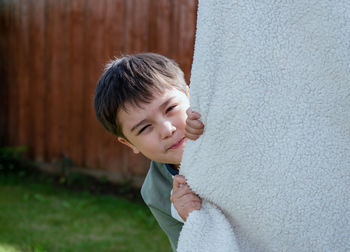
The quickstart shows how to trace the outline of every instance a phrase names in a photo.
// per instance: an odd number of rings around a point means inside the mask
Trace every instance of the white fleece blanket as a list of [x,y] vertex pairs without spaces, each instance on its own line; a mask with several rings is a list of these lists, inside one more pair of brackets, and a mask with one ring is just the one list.
[[[205,128],[204,134],[196,141],[188,141],[180,170],[194,191],[220,208],[231,223],[240,251],[350,251],[350,0],[269,1],[199,0],[196,41],[191,80],[191,108],[201,113]],[[214,251],[208,246],[219,238],[206,235],[196,236],[203,228],[200,224],[191,226],[191,218],[197,215],[193,212],[185,224],[179,240],[178,251],[194,251],[200,245],[203,251]],[[204,216],[204,225],[215,225],[216,216],[208,221]]]
[[193,211],[188,218],[183,227],[178,244],[177,251],[188,252],[197,252],[210,251],[214,252],[218,251],[223,252],[229,252],[238,251],[238,247],[236,239],[233,233],[231,225],[218,208],[208,202],[204,201],[200,211]]

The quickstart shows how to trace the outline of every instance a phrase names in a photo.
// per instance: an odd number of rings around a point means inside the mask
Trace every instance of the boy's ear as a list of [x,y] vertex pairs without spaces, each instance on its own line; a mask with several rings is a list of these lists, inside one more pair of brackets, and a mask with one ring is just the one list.
[[141,152],[132,144],[125,139],[121,137],[119,137],[117,138],[120,143],[124,144],[130,148],[131,148],[134,153],[137,154]]
[[188,84],[187,87],[187,95],[189,98],[190,90]]

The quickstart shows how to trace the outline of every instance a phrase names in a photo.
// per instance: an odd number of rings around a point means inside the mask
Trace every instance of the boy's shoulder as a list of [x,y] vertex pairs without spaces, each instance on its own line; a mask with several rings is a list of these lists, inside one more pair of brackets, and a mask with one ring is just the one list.
[[166,166],[166,164],[153,161],[151,161],[150,167],[141,189],[141,194],[143,199],[147,205],[151,205],[155,207],[160,208],[158,207],[164,208],[164,203],[168,203],[166,209],[168,206],[170,211],[170,194],[172,187],[173,179]]

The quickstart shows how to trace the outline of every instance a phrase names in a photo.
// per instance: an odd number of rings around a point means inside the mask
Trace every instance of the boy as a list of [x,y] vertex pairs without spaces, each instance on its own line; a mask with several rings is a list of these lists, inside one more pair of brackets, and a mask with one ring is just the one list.
[[177,241],[183,224],[190,212],[201,208],[201,200],[188,186],[184,177],[177,174],[184,150],[187,137],[195,141],[203,132],[204,125],[199,121],[199,114],[189,110],[189,89],[185,82],[183,73],[176,63],[160,55],[152,53],[144,53],[133,55],[127,55],[110,63],[98,82],[94,102],[97,118],[107,130],[118,137],[118,141],[127,146],[136,154],[140,153],[152,160],[150,168],[141,190],[141,195],[161,227],[167,235],[175,252]]

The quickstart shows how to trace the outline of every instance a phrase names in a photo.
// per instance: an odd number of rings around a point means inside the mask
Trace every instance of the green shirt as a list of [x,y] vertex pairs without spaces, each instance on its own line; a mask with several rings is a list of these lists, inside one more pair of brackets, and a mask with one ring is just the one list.
[[176,251],[177,244],[180,232],[182,228],[183,224],[171,216],[171,208],[170,193],[172,189],[173,179],[165,164],[159,163],[152,160],[149,170],[142,187],[141,192],[142,197],[145,202],[150,209],[155,218],[161,227],[168,237],[172,247],[173,251]]

